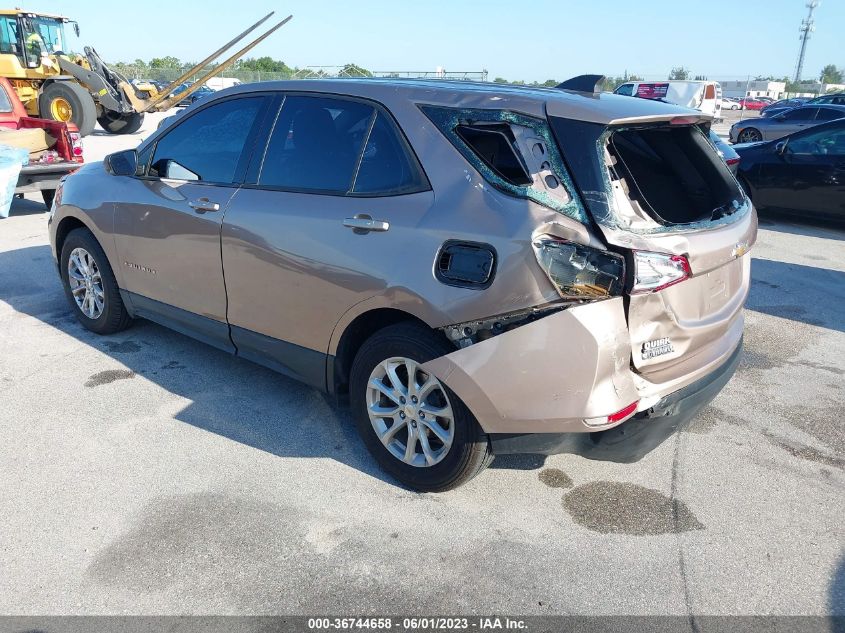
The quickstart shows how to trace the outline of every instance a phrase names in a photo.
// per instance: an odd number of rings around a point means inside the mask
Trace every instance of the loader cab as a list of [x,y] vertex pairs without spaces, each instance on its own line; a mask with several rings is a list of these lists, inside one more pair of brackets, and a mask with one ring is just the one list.
[[[79,28],[77,23],[60,16],[52,16],[29,13],[0,14],[0,55],[14,55],[25,70],[41,67],[41,55],[67,54],[70,50],[65,28],[65,24],[72,24],[74,31],[78,36]],[[10,76],[5,72],[7,64],[3,63],[3,76]]]

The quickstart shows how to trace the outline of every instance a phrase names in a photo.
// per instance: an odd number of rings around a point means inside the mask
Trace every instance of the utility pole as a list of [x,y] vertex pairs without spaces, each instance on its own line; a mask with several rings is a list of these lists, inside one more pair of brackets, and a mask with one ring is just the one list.
[[800,81],[803,68],[805,54],[806,50],[807,42],[811,36],[811,33],[815,30],[813,14],[814,10],[819,6],[821,0],[808,0],[806,6],[808,9],[808,15],[801,23],[799,28],[801,44],[795,72],[794,81],[796,83]]

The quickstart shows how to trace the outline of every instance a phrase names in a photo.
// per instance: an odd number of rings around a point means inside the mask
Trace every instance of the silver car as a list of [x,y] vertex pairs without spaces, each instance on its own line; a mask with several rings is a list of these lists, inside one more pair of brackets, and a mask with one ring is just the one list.
[[745,143],[774,140],[820,123],[845,117],[845,106],[835,105],[803,105],[769,117],[750,118],[736,122],[730,129],[729,137],[732,143]]

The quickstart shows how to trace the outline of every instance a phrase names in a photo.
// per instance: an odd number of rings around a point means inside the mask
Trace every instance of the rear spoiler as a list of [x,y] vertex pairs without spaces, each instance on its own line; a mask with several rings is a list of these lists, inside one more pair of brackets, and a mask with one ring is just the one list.
[[566,80],[554,87],[557,89],[580,92],[595,93],[601,92],[600,85],[605,79],[605,75],[588,74],[584,74]]
[[585,74],[568,79],[554,87],[568,94],[547,100],[546,107],[548,115],[614,126],[666,122],[673,124],[697,124],[711,122],[713,117],[707,114],[670,103],[618,95],[601,93],[601,85],[605,76],[596,74]]

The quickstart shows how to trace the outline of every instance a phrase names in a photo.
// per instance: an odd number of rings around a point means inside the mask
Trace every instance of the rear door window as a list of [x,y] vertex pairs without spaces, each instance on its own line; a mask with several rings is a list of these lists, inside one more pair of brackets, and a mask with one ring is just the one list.
[[791,121],[796,121],[813,120],[816,114],[817,108],[807,107],[800,107],[786,112],[784,115],[784,120]]
[[237,182],[245,168],[244,151],[257,123],[266,96],[251,97],[226,100],[203,109],[173,127],[156,144],[148,175],[154,177],[219,184],[231,184]]
[[357,172],[352,193],[373,195],[382,194],[406,193],[428,189],[427,183],[415,158],[410,152],[406,143],[390,117],[382,112],[378,112],[365,146]]
[[258,186],[335,194],[345,194],[351,190],[362,149],[373,123],[375,108],[363,102],[327,97],[289,96],[285,99],[270,137],[258,180]]
[[816,120],[822,121],[826,121],[833,120],[841,118],[845,118],[845,111],[831,108],[820,107],[816,116]]

